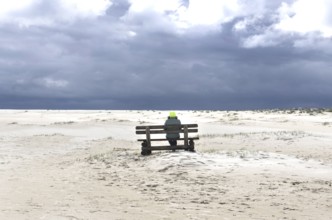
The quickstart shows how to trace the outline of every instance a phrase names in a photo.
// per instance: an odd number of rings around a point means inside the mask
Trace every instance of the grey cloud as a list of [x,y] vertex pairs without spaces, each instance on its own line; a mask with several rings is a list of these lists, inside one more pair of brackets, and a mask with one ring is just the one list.
[[[244,33],[234,31],[234,26],[242,17],[220,26],[220,32],[211,32],[196,34],[190,31],[180,34],[172,32],[170,25],[164,28],[153,14],[146,14],[140,21],[123,19],[130,5],[125,1],[116,1],[107,11],[105,15],[94,19],[80,19],[74,22],[49,26],[33,26],[26,28],[8,24],[0,24],[0,81],[0,108],[38,108],[129,109],[243,109],[285,107],[326,107],[332,105],[330,65],[331,61],[328,51],[319,51],[314,48],[294,48],[294,41],[306,38],[302,36],[280,35],[283,43],[276,46],[252,48],[242,48],[241,43],[243,38],[260,32],[255,24]],[[260,21],[262,27],[272,25],[273,20],[264,19]],[[155,24],[159,27],[149,26],[145,19],[156,19]],[[137,36],[130,36],[129,31],[137,32]],[[331,42],[326,40],[325,44],[331,46]]]
[[113,17],[118,19],[124,16],[127,12],[130,7],[130,3],[128,1],[124,0],[116,0],[112,1],[112,6],[107,9],[106,14],[108,16]]

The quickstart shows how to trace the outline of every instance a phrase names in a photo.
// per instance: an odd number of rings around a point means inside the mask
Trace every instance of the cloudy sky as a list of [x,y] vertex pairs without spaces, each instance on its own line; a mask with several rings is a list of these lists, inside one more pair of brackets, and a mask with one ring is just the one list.
[[309,107],[332,107],[332,0],[152,0],[0,0],[0,108],[79,109],[243,109]]

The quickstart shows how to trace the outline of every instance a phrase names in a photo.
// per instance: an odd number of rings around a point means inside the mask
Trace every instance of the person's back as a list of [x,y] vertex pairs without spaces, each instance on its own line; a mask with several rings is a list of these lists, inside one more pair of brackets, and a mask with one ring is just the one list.
[[[178,130],[179,128],[175,125],[181,125],[181,122],[177,117],[175,113],[176,112],[170,112],[170,114],[167,120],[165,121],[166,131]],[[180,138],[180,134],[179,133],[175,133],[171,132],[170,133],[166,133],[166,137],[171,145],[174,146],[178,145],[176,140]],[[167,128],[167,126],[174,126],[174,129],[173,129],[170,127]]]

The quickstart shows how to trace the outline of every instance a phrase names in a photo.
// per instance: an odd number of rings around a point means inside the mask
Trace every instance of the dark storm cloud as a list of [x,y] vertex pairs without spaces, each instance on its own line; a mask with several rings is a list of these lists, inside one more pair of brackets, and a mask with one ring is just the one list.
[[[146,12],[129,17],[127,15],[131,3],[118,0],[101,16],[94,18],[81,18],[70,21],[59,21],[52,25],[32,25],[25,27],[10,22],[0,24],[0,104],[0,108],[27,108],[136,109],[241,109],[284,107],[326,107],[332,105],[330,50],[318,49],[314,46],[305,48],[295,47],[294,42],[305,39],[306,35],[292,34],[281,34],[277,36],[279,44],[271,46],[242,47],[244,40],[269,29],[277,19],[265,19],[257,20],[243,32],[234,30],[236,23],[248,17],[238,17],[219,26],[220,31],[209,31],[199,26],[178,34],[174,25],[154,12]],[[47,12],[59,13],[59,5],[42,3],[33,7],[29,13],[40,16]],[[319,38],[315,39],[331,47],[331,41]],[[279,4],[270,4],[271,8],[278,7]],[[188,2],[184,1],[184,6],[188,7]]]
[[109,17],[120,18],[125,15],[128,10],[130,7],[130,3],[124,0],[115,0],[117,1],[112,1],[113,5],[107,9],[106,14]]

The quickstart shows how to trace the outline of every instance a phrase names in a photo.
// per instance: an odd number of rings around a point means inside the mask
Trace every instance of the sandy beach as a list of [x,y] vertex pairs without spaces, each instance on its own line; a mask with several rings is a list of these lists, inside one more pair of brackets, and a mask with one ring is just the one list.
[[332,219],[332,110],[284,110],[248,111],[177,111],[180,120],[184,123],[198,123],[200,140],[196,141],[196,153],[181,151],[164,151],[154,152],[149,156],[140,156],[140,143],[135,141],[142,136],[135,135],[135,126],[142,125],[163,124],[168,115],[168,111],[126,111],[0,110],[0,219],[90,220],[127,219],[298,219]]

